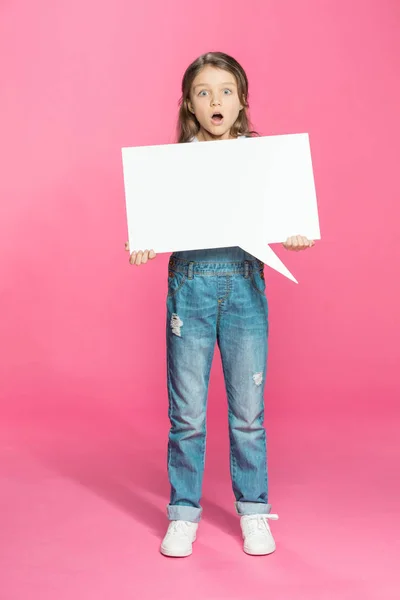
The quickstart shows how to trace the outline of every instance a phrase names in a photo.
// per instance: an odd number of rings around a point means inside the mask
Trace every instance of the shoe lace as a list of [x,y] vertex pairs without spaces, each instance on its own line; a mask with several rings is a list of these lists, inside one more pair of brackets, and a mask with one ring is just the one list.
[[169,527],[169,529],[168,533],[171,535],[176,535],[180,537],[188,537],[189,533],[189,525],[187,522],[183,521],[172,521]]
[[247,522],[248,535],[255,535],[260,532],[263,533],[267,532],[270,533],[270,530],[268,520],[278,520],[278,515],[274,514],[264,514],[262,515],[256,515],[249,518]]

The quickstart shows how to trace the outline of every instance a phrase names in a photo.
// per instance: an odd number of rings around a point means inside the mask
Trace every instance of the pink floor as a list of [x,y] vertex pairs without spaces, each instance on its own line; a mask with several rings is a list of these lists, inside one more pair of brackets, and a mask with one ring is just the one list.
[[193,556],[183,560],[167,559],[158,554],[159,542],[166,528],[165,511],[168,489],[165,468],[165,422],[152,432],[143,430],[146,414],[132,415],[127,409],[118,413],[110,407],[93,409],[62,405],[42,413],[14,416],[2,425],[0,455],[1,502],[0,519],[0,600],[130,600],[134,599],[275,600],[288,599],[321,600],[340,599],[387,600],[400,598],[399,561],[399,447],[397,426],[393,420],[372,418],[368,421],[358,418],[297,416],[294,420],[271,415],[268,422],[272,503],[281,520],[273,524],[278,549],[274,556],[251,558],[242,553],[238,519],[234,513],[228,475],[228,462],[225,425],[217,416],[210,425],[208,462],[204,490],[204,516]]

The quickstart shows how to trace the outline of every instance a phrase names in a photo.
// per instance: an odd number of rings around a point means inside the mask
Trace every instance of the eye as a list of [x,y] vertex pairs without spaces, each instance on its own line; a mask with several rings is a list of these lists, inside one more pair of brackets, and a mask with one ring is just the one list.
[[201,90],[203,91],[200,91],[198,95],[201,96],[205,96],[207,95],[207,91],[205,90]]
[[225,89],[224,91],[224,95],[228,95],[232,94],[232,91],[229,89]]

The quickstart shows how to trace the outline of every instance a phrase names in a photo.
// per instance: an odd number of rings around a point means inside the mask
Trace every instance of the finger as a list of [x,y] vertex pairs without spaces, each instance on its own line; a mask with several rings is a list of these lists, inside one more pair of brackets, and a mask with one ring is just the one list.
[[132,252],[131,256],[130,254],[130,258],[129,260],[130,264],[134,265],[136,260],[136,252]]
[[139,267],[142,261],[143,252],[142,251],[138,251],[136,258],[135,264]]
[[129,251],[129,242],[125,242],[125,250],[128,251]]
[[315,242],[313,240],[309,240],[309,239],[305,237],[304,240],[304,249],[310,248],[313,247]]
[[307,237],[303,236],[300,236],[300,242],[301,240],[300,246],[300,250],[304,250],[308,248],[310,244],[310,242]]
[[293,251],[294,249],[294,239],[293,237],[289,237],[286,241],[285,244],[285,248],[289,251]]
[[148,257],[149,253],[148,250],[145,250],[142,257],[142,264],[146,264],[148,261]]
[[155,254],[154,250],[150,250],[149,255],[149,259],[151,260],[155,258],[156,256],[156,252]]

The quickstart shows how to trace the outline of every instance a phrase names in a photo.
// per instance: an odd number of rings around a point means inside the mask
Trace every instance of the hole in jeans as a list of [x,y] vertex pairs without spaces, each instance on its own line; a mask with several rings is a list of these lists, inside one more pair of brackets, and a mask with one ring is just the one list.
[[262,372],[258,372],[253,375],[253,380],[256,386],[260,386],[262,384],[263,380],[263,374]]
[[177,314],[173,313],[171,319],[170,326],[171,324],[172,333],[177,336],[181,338],[181,329],[183,325],[182,321]]

